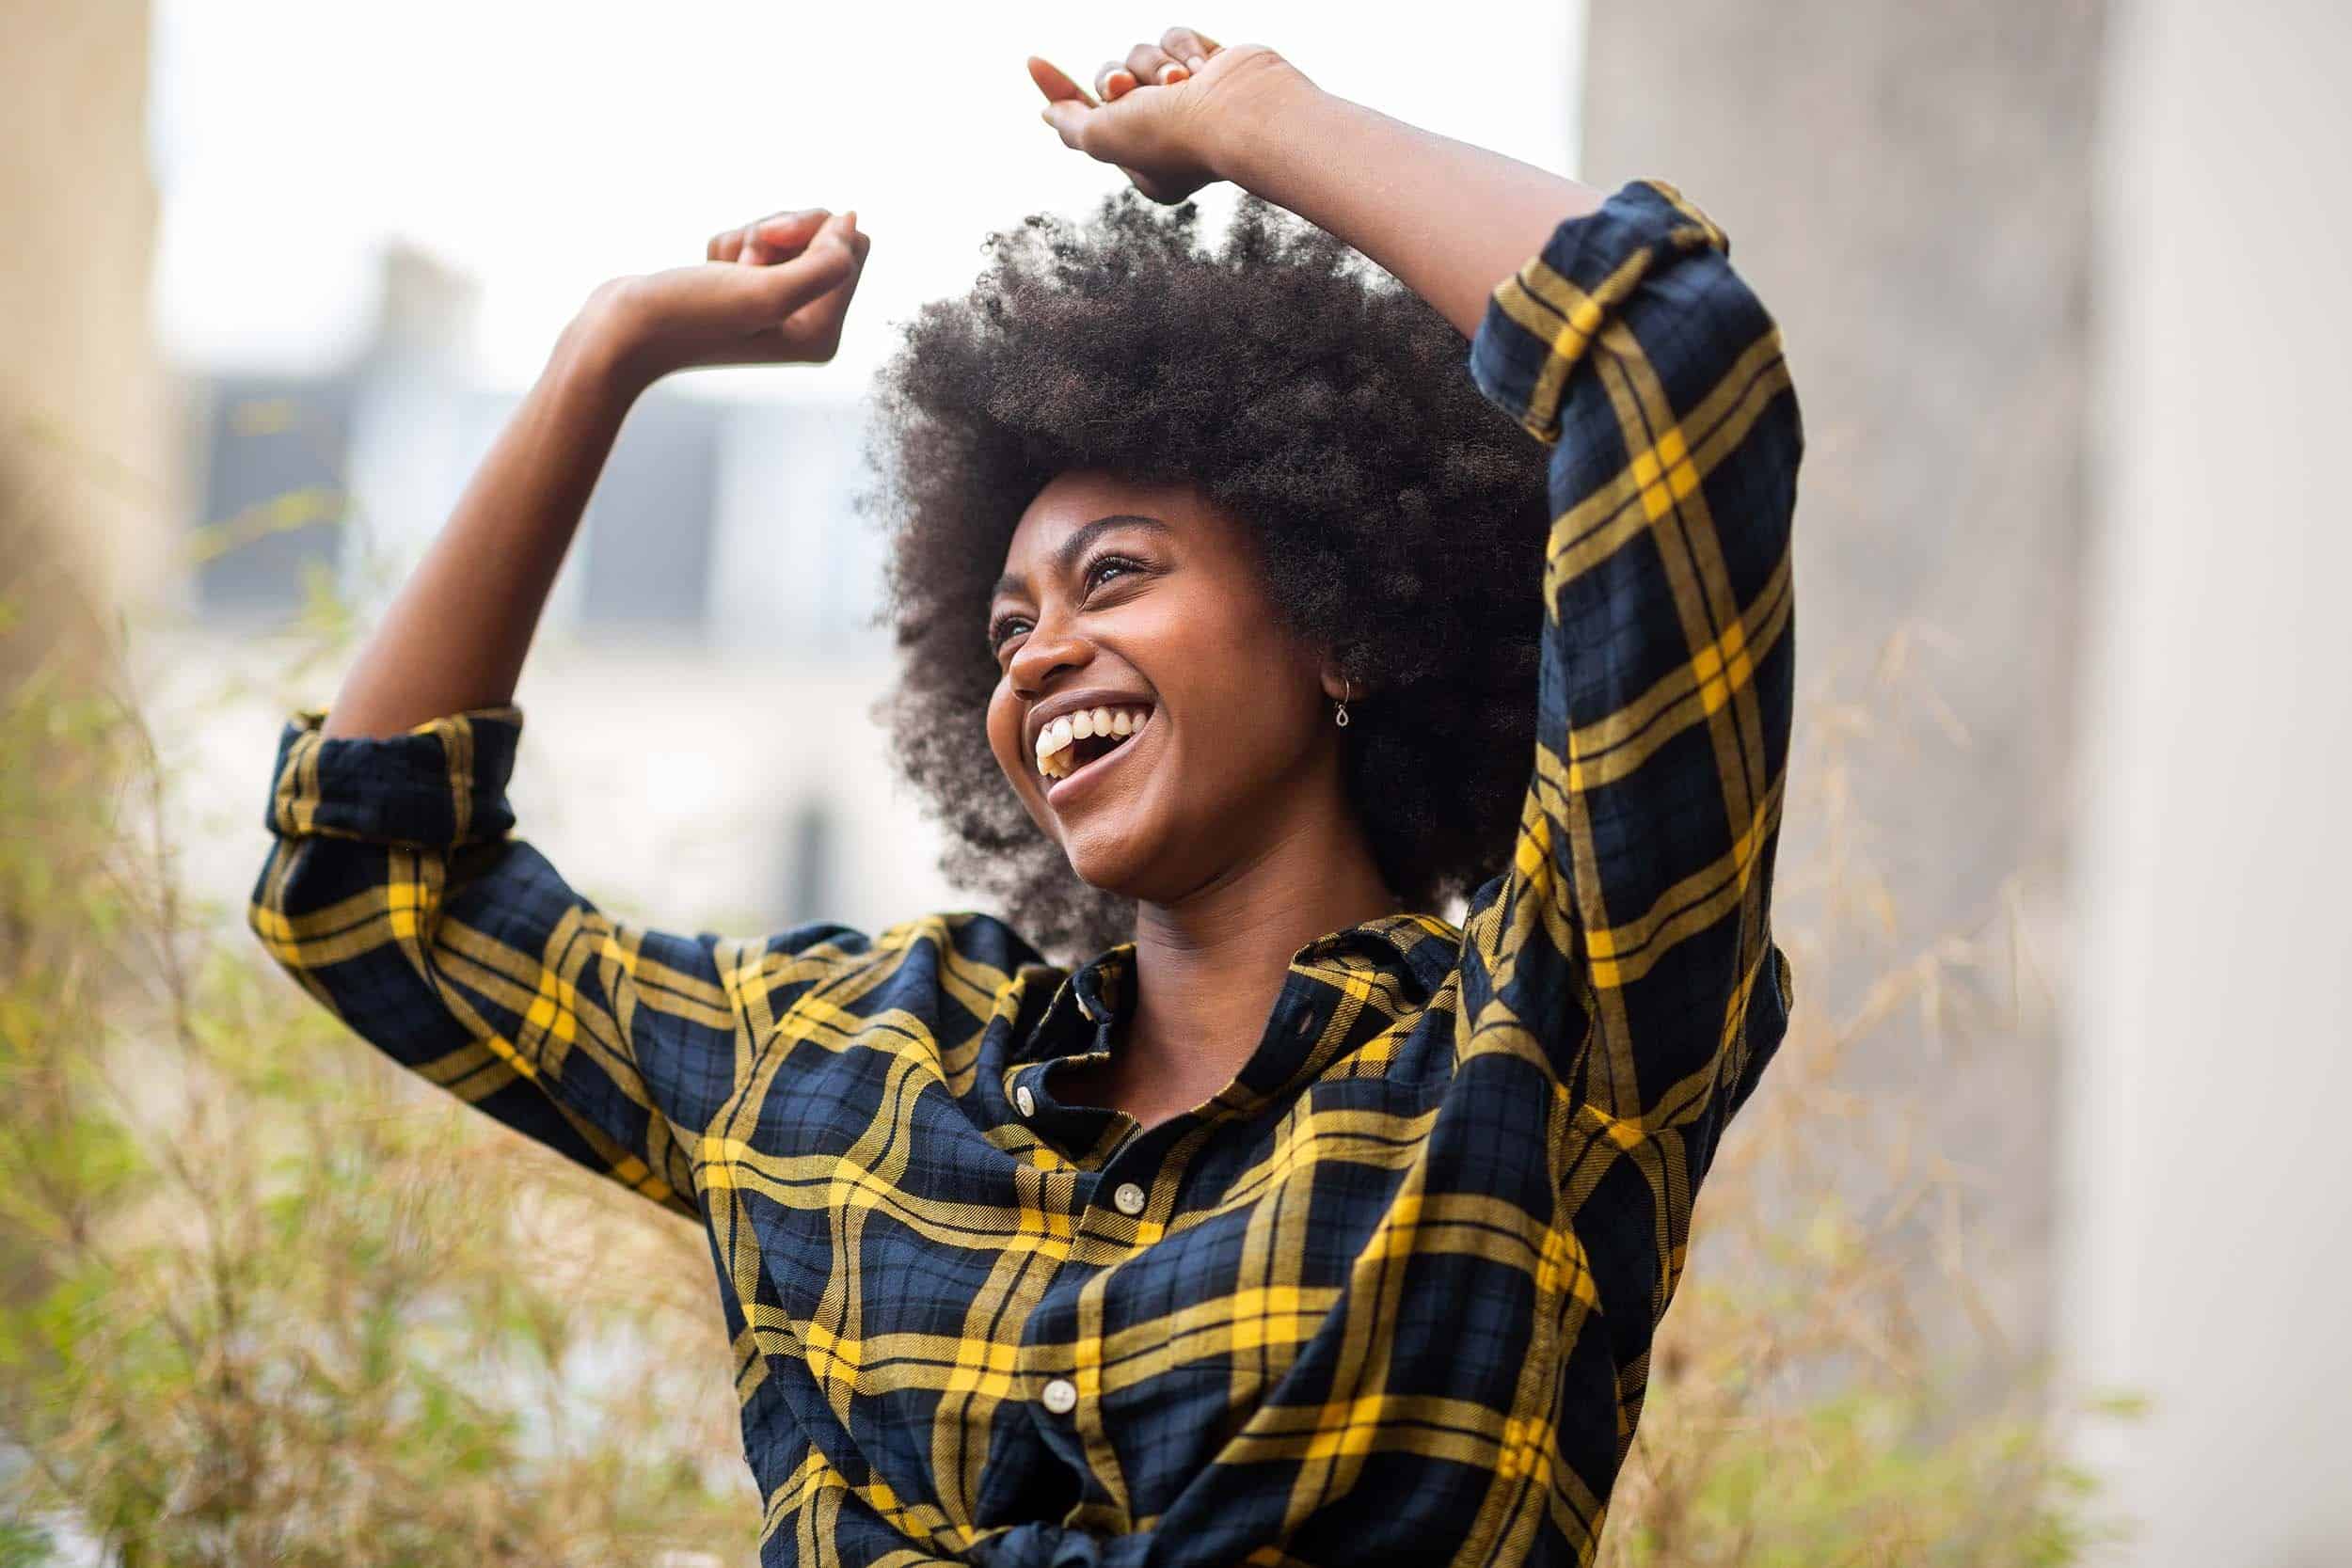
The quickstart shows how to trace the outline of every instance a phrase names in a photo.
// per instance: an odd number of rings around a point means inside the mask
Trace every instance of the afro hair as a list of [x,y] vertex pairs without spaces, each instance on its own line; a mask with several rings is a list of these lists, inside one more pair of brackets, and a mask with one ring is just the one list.
[[862,502],[889,531],[885,610],[903,665],[884,705],[898,759],[951,836],[944,869],[961,884],[1001,899],[1009,919],[1039,950],[1074,959],[1131,936],[1134,903],[1083,884],[1000,777],[984,718],[999,672],[983,635],[993,586],[1025,508],[1057,473],[1101,468],[1140,483],[1188,482],[1252,530],[1272,600],[1295,630],[1329,651],[1357,691],[1344,738],[1349,790],[1390,889],[1433,912],[1502,869],[1511,851],[1534,755],[1547,451],[1474,388],[1460,333],[1411,291],[1329,233],[1246,194],[1220,245],[1203,245],[1195,203],[1162,208],[1121,189],[1082,224],[1042,214],[987,238],[983,272],[966,295],[923,306],[881,376],[866,455],[875,482]]

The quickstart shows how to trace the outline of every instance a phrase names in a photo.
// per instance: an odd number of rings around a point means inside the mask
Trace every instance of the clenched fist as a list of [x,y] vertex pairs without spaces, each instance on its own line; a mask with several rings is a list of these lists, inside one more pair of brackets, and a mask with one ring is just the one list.
[[1121,60],[1106,61],[1096,72],[1094,93],[1089,93],[1057,67],[1037,55],[1027,60],[1030,76],[1048,102],[1041,114],[1067,146],[1122,169],[1140,193],[1156,202],[1175,203],[1225,175],[1228,152],[1238,137],[1247,135],[1255,111],[1282,82],[1305,79],[1276,52],[1260,44],[1223,46],[1191,27],[1167,29],[1156,43],[1136,43]]
[[645,385],[677,370],[730,364],[823,363],[834,356],[871,241],[857,229],[855,214],[812,209],[773,214],[713,236],[707,244],[705,262],[606,282],[592,295],[585,312],[636,381]]

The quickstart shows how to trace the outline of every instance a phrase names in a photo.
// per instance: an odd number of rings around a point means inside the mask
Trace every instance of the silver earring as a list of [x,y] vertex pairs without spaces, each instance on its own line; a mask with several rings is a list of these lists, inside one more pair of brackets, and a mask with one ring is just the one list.
[[1352,683],[1343,680],[1343,695],[1338,705],[1334,717],[1334,722],[1337,727],[1344,728],[1350,723],[1350,717],[1347,710],[1347,697],[1352,694]]

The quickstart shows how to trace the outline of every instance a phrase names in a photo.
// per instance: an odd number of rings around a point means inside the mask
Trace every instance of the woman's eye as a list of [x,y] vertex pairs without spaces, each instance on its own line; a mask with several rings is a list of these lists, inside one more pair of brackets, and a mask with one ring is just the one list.
[[[1104,556],[1089,562],[1083,572],[1084,592],[1089,594],[1105,582],[1132,574],[1140,569],[1136,562],[1124,557]],[[1027,617],[1016,614],[1008,614],[999,617],[989,625],[986,640],[992,652],[1000,653],[1007,641],[1033,628]]]
[[1086,585],[1089,591],[1110,578],[1124,575],[1136,569],[1134,563],[1124,559],[1113,556],[1101,558],[1089,565],[1086,575]]

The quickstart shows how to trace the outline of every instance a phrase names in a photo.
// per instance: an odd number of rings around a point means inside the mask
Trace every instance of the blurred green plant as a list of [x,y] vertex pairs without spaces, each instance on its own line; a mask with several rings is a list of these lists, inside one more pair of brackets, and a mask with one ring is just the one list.
[[252,953],[232,907],[192,905],[174,879],[164,768],[113,665],[90,646],[31,648],[22,616],[0,622],[0,1565],[100,1559],[130,1568],[167,1565],[583,1564],[749,1561],[757,1512],[737,1447],[725,1340],[708,1306],[709,1259],[693,1229],[516,1142],[381,1061]]
[[[692,1228],[516,1140],[377,1058],[250,947],[231,899],[191,902],[175,875],[167,774],[115,648],[96,630],[60,636],[53,594],[0,592],[0,1568],[72,1560],[150,1566],[749,1562],[757,1510],[738,1450],[726,1348],[709,1304],[708,1258]],[[2089,1479],[2065,1460],[2066,1413],[2031,1379],[1987,1390],[1918,1303],[1923,1259],[1944,1265],[1940,1303],[1983,1320],[1957,1227],[1963,1178],[1853,1083],[1863,1055],[1909,1050],[1969,1021],[2000,1028],[2021,946],[1995,934],[1888,955],[1842,1014],[1808,996],[1774,1069],[1724,1147],[1698,1207],[1697,1258],[1657,1345],[1649,1405],[1616,1493],[1601,1568],[1958,1564],[2050,1568],[2087,1561],[2114,1538]],[[1827,898],[1798,899],[1811,928],[1781,931],[1802,986],[1855,948],[1851,924],[1895,927],[1845,781],[1867,761],[1879,692],[1806,715]],[[302,625],[311,640],[345,634],[351,621],[327,585],[313,579]]]

